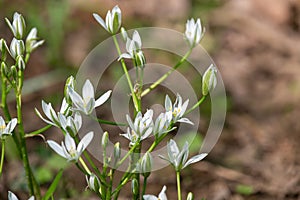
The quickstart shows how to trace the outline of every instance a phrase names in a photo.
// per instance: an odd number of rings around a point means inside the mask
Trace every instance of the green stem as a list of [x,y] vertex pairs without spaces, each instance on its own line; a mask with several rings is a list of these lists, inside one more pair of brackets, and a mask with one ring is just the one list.
[[181,190],[180,175],[180,171],[178,171],[176,172],[177,184],[177,188],[178,196],[178,200],[179,200],[183,199],[181,197]]
[[151,91],[154,89],[161,83],[169,76],[171,75],[171,73],[175,71],[188,57],[191,54],[192,50],[193,49],[189,49],[189,51],[175,64],[176,65],[165,74],[155,82],[148,88],[142,92],[141,97],[145,96],[146,95]]
[[109,121],[107,120],[98,119],[98,118],[90,116],[93,117],[91,118],[97,121],[101,124],[105,124],[119,126],[127,126],[127,124],[123,123]]
[[142,200],[144,195],[145,195],[147,184],[147,180],[149,176],[145,176],[147,177],[144,177],[143,186],[141,197]]
[[202,104],[203,103],[207,96],[202,96],[202,97],[194,106],[184,113],[184,115],[186,115],[193,111],[195,109],[199,107],[201,103]]
[[134,146],[133,145],[130,149],[122,159],[117,163],[116,168],[117,169],[121,164],[122,166],[122,164],[128,157],[128,156],[132,154],[132,153],[139,144],[137,143],[135,143]]
[[0,168],[0,179],[2,175],[3,164],[4,162],[5,150],[5,141],[6,140],[2,139],[2,144],[1,153]]
[[91,176],[91,172],[82,158],[80,156],[79,161],[89,176],[90,174]]
[[[128,84],[130,89],[133,100],[134,106],[136,111],[138,111],[138,101],[135,93],[134,90],[131,79],[128,72],[124,59],[121,59],[121,64],[124,72],[127,79]],[[120,57],[121,54],[121,51],[116,37],[117,36],[113,35],[113,38],[117,51]]]
[[35,131],[29,133],[25,135],[25,137],[29,137],[40,134],[44,132],[53,126],[49,124],[49,125],[46,126],[42,128]]

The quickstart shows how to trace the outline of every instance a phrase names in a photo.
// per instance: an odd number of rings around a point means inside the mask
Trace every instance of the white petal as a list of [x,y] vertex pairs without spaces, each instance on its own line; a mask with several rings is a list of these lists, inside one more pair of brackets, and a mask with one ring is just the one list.
[[35,198],[36,197],[32,196],[27,200],[35,200]]
[[165,186],[164,185],[158,197],[158,199],[163,200],[167,200],[167,197],[165,192],[166,192],[167,187]]
[[173,163],[176,159],[177,155],[178,157],[179,151],[178,147],[176,143],[173,139],[171,139],[168,144],[167,147],[168,151],[168,155],[171,163],[172,162]]
[[13,193],[10,191],[8,193],[8,200],[18,200],[17,196]]
[[93,99],[94,97],[94,88],[92,84],[88,78],[83,86],[82,91],[82,96],[84,101],[88,101],[89,99]]
[[8,133],[11,133],[16,126],[17,124],[17,119],[15,118],[13,118],[8,124],[5,129],[6,129],[7,134]]
[[84,103],[82,98],[77,92],[76,93],[72,87],[68,87],[69,95],[72,101],[75,105],[76,107],[82,111],[84,110],[82,110]]
[[65,145],[68,152],[72,149],[76,149],[76,144],[73,138],[67,133],[66,132],[65,139]]
[[118,59],[119,62],[122,58],[129,59],[133,59],[131,55],[127,53],[124,53],[120,55]]
[[183,167],[184,168],[191,164],[198,162],[204,159],[208,154],[207,153],[204,153],[194,156],[187,161]]
[[158,200],[158,198],[156,196],[152,195],[143,195],[143,200]]
[[92,131],[88,133],[82,138],[82,139],[79,143],[77,149],[77,151],[80,155],[83,152],[90,143],[93,138],[94,134]]
[[61,106],[60,113],[65,114],[67,113],[65,113],[69,105],[68,104],[65,98],[63,98],[62,105]]
[[109,90],[96,100],[95,105],[95,107],[97,107],[101,105],[106,102],[109,98],[112,92],[112,90]]
[[93,12],[93,16],[98,23],[104,28],[107,30],[108,30],[106,25],[104,21],[98,14],[94,13]]
[[165,107],[166,111],[172,111],[172,104],[171,100],[168,95],[166,95],[165,102]]
[[137,46],[137,49],[141,49],[142,44],[140,36],[138,32],[138,31],[135,30],[133,33],[132,39],[135,43],[136,44],[137,44],[136,48]]
[[58,127],[56,124],[44,118],[36,108],[35,107],[35,111],[39,118],[40,117],[45,123]]
[[182,118],[178,120],[177,121],[177,122],[186,123],[193,125],[195,124],[187,118]]
[[54,141],[50,140],[47,141],[47,142],[50,147],[51,148],[58,154],[63,157],[66,158],[67,158],[64,152],[62,147]]

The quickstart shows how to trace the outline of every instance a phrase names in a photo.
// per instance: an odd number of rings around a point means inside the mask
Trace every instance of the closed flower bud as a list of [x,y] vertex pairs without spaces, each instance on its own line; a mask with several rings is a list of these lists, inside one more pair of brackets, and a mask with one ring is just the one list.
[[5,19],[7,24],[12,32],[15,38],[16,37],[18,39],[22,39],[23,35],[25,31],[26,27],[25,21],[22,15],[16,12],[14,14],[12,24],[6,17]]
[[212,64],[210,66],[205,72],[202,78],[202,94],[205,96],[216,87],[217,82],[217,78],[216,75],[217,71],[216,67]]
[[0,39],[0,48],[1,56],[1,60],[4,61],[6,60],[6,56],[8,48],[5,40],[4,39]]
[[11,40],[10,49],[10,53],[12,57],[12,58],[16,59],[18,55],[19,56],[23,55],[25,49],[24,42],[22,40],[18,40],[15,38],[13,38],[12,42]]
[[11,74],[14,80],[16,81],[18,76],[17,73],[17,69],[15,65],[11,66],[11,67],[10,71],[11,69]]
[[22,71],[25,70],[25,63],[23,57],[24,56],[17,56],[17,60],[16,58],[17,62],[18,69]]
[[149,176],[152,169],[152,166],[153,162],[151,154],[147,152],[143,157],[141,161],[141,171],[144,177],[148,177]]
[[121,34],[124,41],[125,43],[127,40],[128,36],[127,32],[124,27],[121,27]]
[[108,142],[109,136],[108,132],[104,132],[102,137],[101,144],[103,149],[106,149]]
[[89,188],[94,191],[98,193],[99,191],[100,186],[100,182],[98,178],[95,174],[92,173],[89,177],[87,176],[86,175],[86,180]]
[[37,36],[37,30],[36,28],[32,28],[26,39],[26,52],[29,53],[30,53],[39,46],[43,44],[44,42],[44,40],[37,41],[38,37]]
[[8,75],[8,71],[7,66],[5,63],[6,62],[1,62],[1,74],[2,74],[6,76]]
[[64,95],[68,104],[72,104],[72,101],[69,95],[69,88],[75,89],[75,84],[76,84],[75,80],[73,76],[70,76],[66,81],[64,89]]
[[137,51],[139,52],[135,53],[134,62],[135,60],[135,65],[138,67],[144,67],[144,66],[146,62],[144,55],[142,51]]
[[137,179],[134,178],[131,183],[131,187],[133,195],[137,195],[139,192],[139,188]]
[[194,200],[194,197],[192,193],[190,192],[189,191],[187,198],[187,200]]
[[119,159],[121,154],[120,144],[118,141],[114,146],[114,153],[115,165],[116,163]]

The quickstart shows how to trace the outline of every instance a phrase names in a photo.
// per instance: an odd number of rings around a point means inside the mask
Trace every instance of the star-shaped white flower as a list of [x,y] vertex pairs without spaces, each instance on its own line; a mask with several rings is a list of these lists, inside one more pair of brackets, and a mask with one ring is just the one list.
[[73,138],[67,133],[65,136],[65,142],[62,142],[61,145],[52,140],[48,140],[47,142],[48,144],[56,153],[65,158],[69,161],[73,161],[77,162],[79,158],[83,152],[87,147],[90,143],[93,138],[94,133],[92,132],[90,132],[86,134],[79,143],[77,147],[76,148],[76,144]]
[[188,142],[185,142],[184,146],[181,151],[179,149],[175,141],[171,139],[167,144],[168,158],[164,158],[166,157],[160,155],[160,159],[161,158],[169,162],[174,167],[176,171],[180,171],[189,165],[200,161],[206,157],[207,155],[207,153],[202,153],[195,156],[194,156],[188,160],[189,152],[189,148],[188,150],[189,145]]
[[39,111],[35,108],[36,113],[42,120],[48,124],[55,126],[60,128],[62,126],[58,117],[60,113],[61,114],[66,115],[66,117],[69,113],[69,107],[65,99],[65,97],[62,102],[62,104],[59,112],[56,112],[53,108],[51,103],[45,103],[42,99],[42,109],[44,113],[47,118],[44,118]]
[[127,130],[127,133],[121,135],[130,140],[130,144],[132,145],[135,144],[135,143],[145,139],[152,133],[153,127],[153,110],[149,109],[143,116],[141,112],[138,113],[135,118],[134,123],[129,116],[129,115],[126,116],[129,126]]
[[100,97],[96,100],[95,101],[94,88],[90,80],[86,80],[86,81],[83,86],[82,91],[82,96],[81,96],[71,87],[67,87],[69,88],[68,92],[71,99],[75,106],[74,110],[83,112],[84,114],[89,115],[92,113],[95,108],[101,105],[107,101],[112,91],[110,90],[105,93]]
[[166,95],[165,102],[165,108],[167,112],[171,111],[172,113],[172,119],[174,123],[178,122],[187,123],[193,125],[193,121],[192,123],[188,118],[184,118],[183,116],[187,108],[189,101],[190,100],[186,100],[183,104],[182,99],[182,97],[178,94],[177,93],[177,97],[174,104],[172,104],[172,102],[168,95]]
[[165,194],[167,188],[165,187],[167,186],[163,186],[162,190],[161,191],[158,196],[159,197],[157,197],[153,195],[143,195],[143,199],[146,200],[167,200],[166,192]]
[[2,117],[1,115],[0,118],[0,138],[1,138],[6,135],[11,135],[12,133],[12,132],[16,126],[17,124],[17,120],[18,119],[14,118],[10,121],[9,121],[7,125],[6,124],[3,118]]

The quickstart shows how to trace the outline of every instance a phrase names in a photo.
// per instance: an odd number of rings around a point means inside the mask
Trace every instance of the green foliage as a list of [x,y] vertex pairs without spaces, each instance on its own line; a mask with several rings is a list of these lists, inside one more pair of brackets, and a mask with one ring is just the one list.
[[237,193],[241,194],[242,195],[248,196],[252,194],[253,194],[254,191],[253,186],[240,184],[238,185],[237,185],[235,189]]

